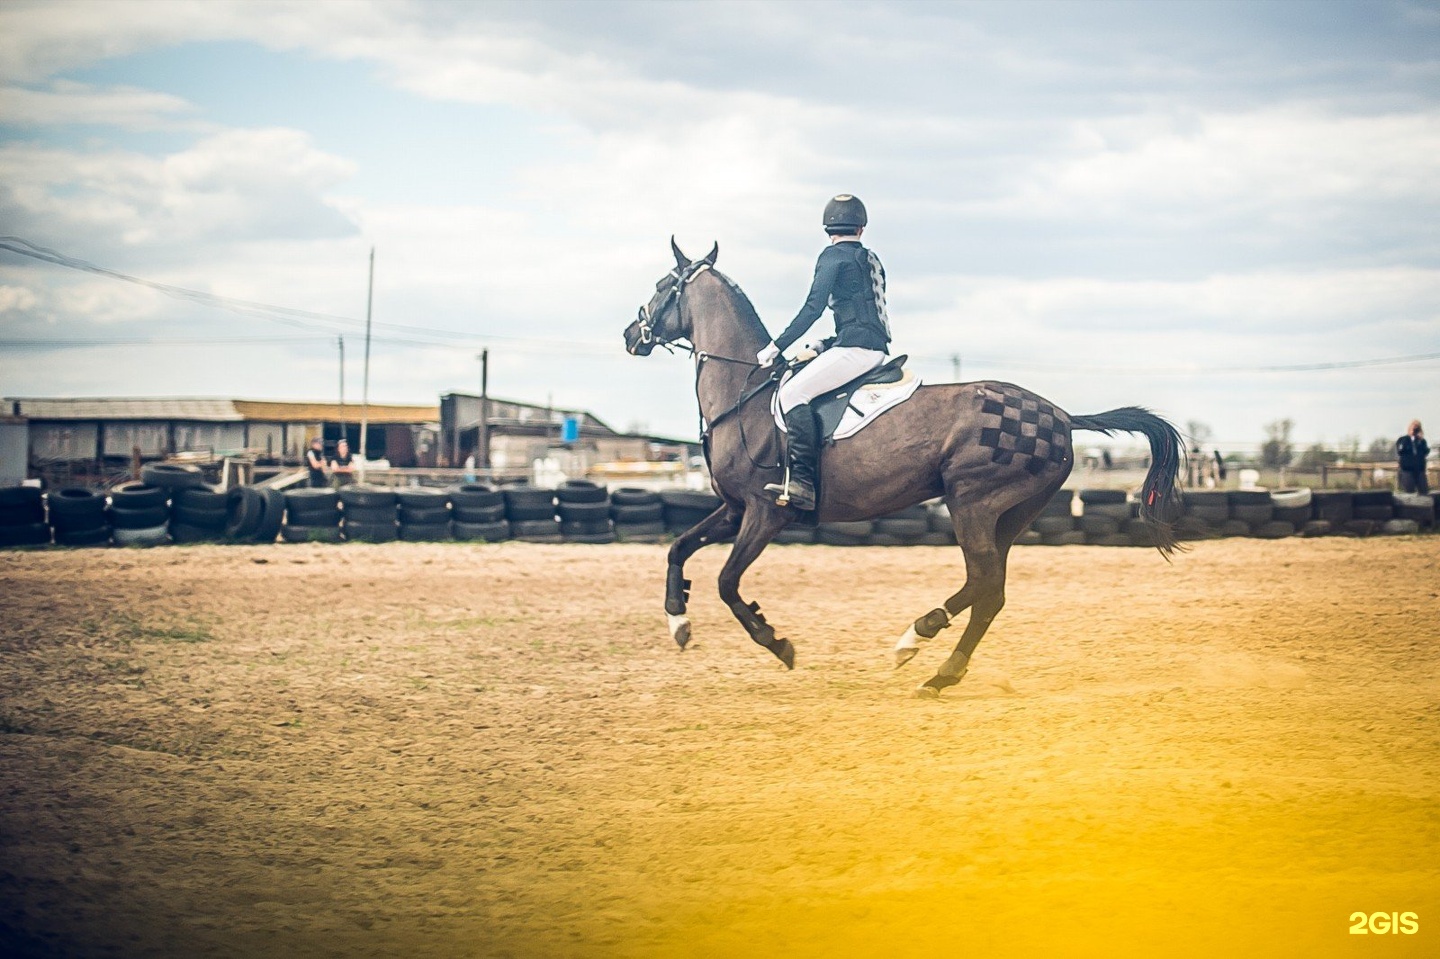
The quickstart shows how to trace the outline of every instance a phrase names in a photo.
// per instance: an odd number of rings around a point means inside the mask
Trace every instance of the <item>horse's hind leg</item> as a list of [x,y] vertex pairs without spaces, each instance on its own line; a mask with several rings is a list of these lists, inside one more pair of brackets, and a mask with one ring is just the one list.
[[677,538],[670,548],[668,555],[665,608],[671,636],[683,651],[691,637],[691,625],[686,615],[690,581],[684,578],[684,565],[693,554],[703,547],[735,535],[741,520],[741,512],[724,503],[719,508]]
[[751,504],[744,512],[737,538],[719,576],[719,592],[722,600],[746,629],[753,641],[770,651],[789,669],[794,664],[794,649],[789,640],[776,637],[774,629],[759,611],[759,603],[745,603],[739,592],[739,584],[743,574],[788,521],[788,517],[777,510]]

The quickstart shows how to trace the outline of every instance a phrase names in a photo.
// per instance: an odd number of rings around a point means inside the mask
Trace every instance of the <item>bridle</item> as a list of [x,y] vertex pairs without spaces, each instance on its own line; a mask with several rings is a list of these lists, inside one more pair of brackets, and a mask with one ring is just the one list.
[[[764,368],[756,361],[725,356],[699,350],[684,337],[665,338],[656,333],[656,326],[672,306],[678,314],[684,289],[701,274],[711,268],[711,264],[702,259],[683,267],[678,266],[668,274],[674,281],[654,310],[644,303],[638,310],[637,321],[639,339],[636,345],[656,344],[673,353],[677,348],[688,353],[695,359],[697,404],[699,399],[699,376],[706,362],[712,360],[748,367],[747,384],[755,372]],[[700,422],[700,437],[708,460],[710,435],[716,425],[736,413],[768,387],[779,381],[786,367],[777,364],[763,381],[745,391],[736,402],[707,422],[702,415]],[[766,466],[757,461],[749,449],[742,420],[740,424],[741,444],[753,465],[759,468],[778,468],[779,464]]]

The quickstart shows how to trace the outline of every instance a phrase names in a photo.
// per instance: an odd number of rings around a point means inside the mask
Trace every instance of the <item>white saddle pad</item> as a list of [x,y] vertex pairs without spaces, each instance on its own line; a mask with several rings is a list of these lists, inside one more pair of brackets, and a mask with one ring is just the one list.
[[[922,384],[921,380],[906,367],[900,380],[893,383],[868,385],[854,392],[848,399],[848,405],[832,438],[837,441],[854,435],[885,412],[909,399]],[[772,395],[771,410],[778,428],[785,433],[785,427],[779,406],[779,389]],[[781,386],[793,374],[788,372],[781,378]]]

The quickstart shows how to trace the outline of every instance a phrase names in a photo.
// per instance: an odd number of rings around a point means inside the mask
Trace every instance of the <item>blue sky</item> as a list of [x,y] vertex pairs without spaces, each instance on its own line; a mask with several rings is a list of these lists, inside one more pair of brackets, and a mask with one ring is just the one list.
[[925,378],[947,380],[959,353],[964,377],[1018,381],[1078,414],[1134,403],[1210,427],[1219,446],[1255,445],[1269,422],[1289,417],[1301,443],[1398,435],[1411,417],[1440,419],[1440,360],[1288,370],[1440,353],[1440,6],[1435,3],[196,3],[8,3],[0,9],[0,230],[93,264],[171,285],[348,319],[278,323],[0,252],[0,395],[200,395],[329,400],[338,391],[337,335],[345,335],[349,397],[358,395],[367,254],[377,249],[372,400],[422,403],[478,382],[477,350],[490,348],[492,391],[506,397],[590,408],[614,425],[687,436],[695,430],[688,363],[676,356],[627,357],[618,334],[668,264],[668,236],[701,253],[718,239],[721,268],[745,288],[774,332],[799,308],[820,245],[819,210],[832,193],[857,192],[872,209],[868,240],[888,265],[896,343]]

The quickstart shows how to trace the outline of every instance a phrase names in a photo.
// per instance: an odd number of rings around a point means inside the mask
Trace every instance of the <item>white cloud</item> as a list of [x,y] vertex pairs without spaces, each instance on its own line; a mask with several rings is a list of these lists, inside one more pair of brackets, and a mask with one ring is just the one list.
[[131,87],[99,88],[91,85],[56,79],[45,89],[33,89],[15,86],[0,87],[0,123],[21,126],[56,126],[72,124],[104,125],[134,130],[200,128],[200,123],[186,118],[195,110],[185,99],[158,92]]

